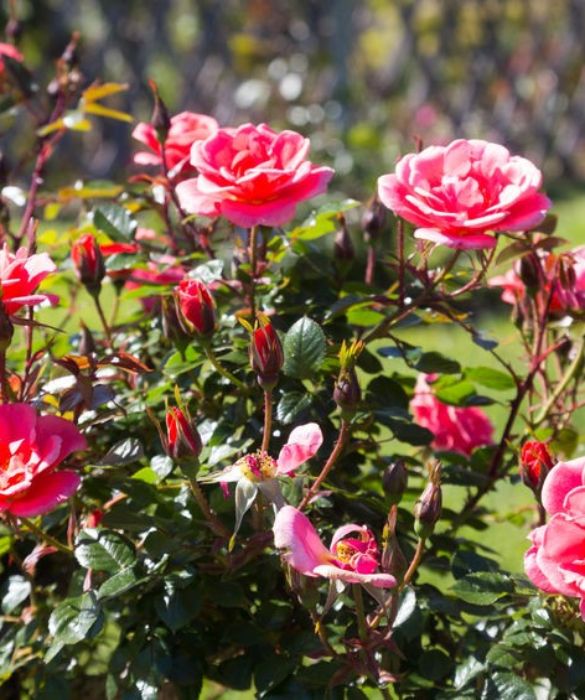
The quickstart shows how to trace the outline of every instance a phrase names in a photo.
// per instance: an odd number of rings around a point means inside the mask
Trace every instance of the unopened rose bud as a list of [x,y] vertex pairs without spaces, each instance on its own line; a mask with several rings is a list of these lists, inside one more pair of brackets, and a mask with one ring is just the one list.
[[387,536],[388,538],[382,554],[381,565],[383,571],[392,575],[399,581],[402,579],[408,567],[408,562],[400,546],[396,535],[393,533]]
[[342,370],[336,382],[333,393],[333,399],[342,411],[356,412],[355,411],[361,400],[361,391],[357,376],[355,369],[352,367]]
[[559,257],[558,272],[558,280],[561,287],[564,290],[571,293],[575,291],[577,283],[577,278],[574,266],[574,261],[570,256],[562,255]]
[[105,275],[105,265],[103,255],[97,242],[93,234],[84,234],[73,244],[71,254],[73,263],[78,277],[81,282],[93,296],[98,295],[101,288],[101,283]]
[[86,356],[93,354],[97,352],[97,347],[94,339],[92,334],[85,324],[81,323],[81,330],[78,348],[79,355]]
[[11,343],[14,332],[14,328],[10,317],[6,311],[4,305],[0,300],[0,352],[5,353]]
[[185,330],[178,311],[175,299],[171,297],[162,297],[161,312],[162,329],[164,337],[169,340],[180,348],[185,348],[189,340],[189,337]]
[[386,219],[386,210],[377,197],[373,197],[370,201],[366,209],[362,218],[362,226],[366,234],[373,239],[377,238],[383,229]]
[[382,481],[384,491],[391,505],[398,504],[402,498],[407,486],[408,474],[404,461],[402,459],[398,459],[387,467],[383,474]]
[[179,284],[177,291],[177,297],[180,309],[183,316],[197,335],[207,339],[214,333],[216,325],[215,302],[209,290],[202,282],[192,279],[183,279]]
[[554,465],[553,458],[546,443],[535,440],[529,440],[522,445],[520,457],[520,474],[524,483],[536,493],[539,493],[545,478]]
[[440,482],[440,477],[441,469],[439,464],[435,464],[432,468],[429,481],[414,508],[415,526],[415,533],[421,538],[426,538],[431,535],[440,516],[442,508],[442,496]]
[[519,274],[520,278],[528,290],[535,290],[540,289],[542,273],[540,264],[535,254],[532,253],[521,258],[520,263],[520,269]]
[[166,415],[166,425],[167,433],[165,449],[169,457],[176,460],[187,458],[198,459],[202,449],[202,442],[198,431],[195,425],[185,414],[179,407],[174,407],[169,409]]
[[266,323],[253,330],[250,348],[250,361],[253,370],[256,374],[258,382],[263,389],[268,390],[272,389],[277,382],[280,371],[284,363],[284,354],[281,342],[271,323]]
[[150,122],[157,134],[158,139],[162,144],[166,139],[171,126],[171,118],[167,108],[164,102],[160,96],[156,84],[152,81],[150,81],[150,85],[154,98],[154,106]]
[[334,255],[337,260],[351,262],[355,257],[355,249],[344,218],[340,217],[341,221],[341,225],[335,236],[334,247]]

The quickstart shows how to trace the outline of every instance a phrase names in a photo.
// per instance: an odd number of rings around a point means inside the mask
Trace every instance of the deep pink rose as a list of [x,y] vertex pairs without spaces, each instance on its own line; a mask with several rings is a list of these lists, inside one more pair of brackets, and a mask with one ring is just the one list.
[[10,315],[15,313],[24,306],[33,306],[46,301],[55,301],[55,297],[51,295],[35,293],[39,285],[48,275],[56,270],[56,266],[46,253],[29,255],[24,248],[19,249],[16,254],[11,253],[5,244],[0,251],[0,274],[1,300],[4,305],[6,312]]
[[299,203],[324,192],[334,172],[331,168],[313,165],[307,158],[310,146],[309,140],[294,131],[275,132],[265,124],[246,124],[236,128],[221,128],[207,140],[194,145],[191,155],[191,164],[198,170],[198,177],[183,181],[176,188],[182,206],[187,212],[212,217],[223,216],[236,225],[249,228],[255,225],[280,226],[292,219]]
[[0,42],[0,74],[4,71],[5,65],[2,59],[2,56],[6,56],[20,62],[24,61],[24,57],[20,51],[16,47],[11,44],[5,43]]
[[552,516],[547,524],[532,531],[530,537],[532,545],[525,555],[524,563],[526,574],[537,587],[547,592],[561,594],[580,598],[580,612],[585,621],[585,456],[568,462],[559,462],[549,473],[544,482],[542,490],[542,503],[548,514]]
[[504,231],[522,231],[533,227],[542,221],[552,202],[539,191],[543,177],[536,166],[525,158],[511,155],[505,147],[484,141],[459,139],[446,146],[431,146],[419,153],[406,155],[397,164],[395,173],[382,176],[378,181],[378,197],[393,212],[416,226],[415,237],[461,249],[490,248],[496,246],[496,239],[487,232]]
[[0,405],[0,512],[8,512],[16,516],[30,517],[47,512],[68,498],[78,487],[81,478],[76,472],[69,470],[57,470],[58,465],[73,452],[86,449],[86,441],[74,424],[62,418],[51,416],[39,416],[32,406],[24,403]]
[[[210,116],[189,112],[183,112],[171,118],[171,125],[165,143],[165,151],[168,168],[172,176],[190,170],[189,159],[191,148],[194,143],[206,139],[218,129],[217,121]],[[150,123],[139,123],[135,128],[132,134],[133,138],[145,144],[151,150],[138,152],[134,157],[134,162],[141,165],[160,165],[162,161],[161,146],[154,128]]]
[[378,572],[379,564],[378,548],[373,534],[367,527],[350,524],[343,526],[335,532],[329,550],[324,546],[311,522],[303,513],[291,506],[287,505],[280,509],[276,516],[273,528],[275,547],[286,550],[286,557],[288,564],[304,575],[315,577],[323,577],[348,583],[370,584],[375,587],[388,588],[396,585],[396,580],[392,575]]
[[417,424],[431,431],[436,436],[431,446],[437,450],[447,450],[457,452],[469,456],[475,448],[492,443],[493,427],[489,419],[482,410],[476,407],[456,407],[441,402],[434,394],[431,385],[427,382],[433,380],[433,375],[418,375],[414,396],[409,405]]

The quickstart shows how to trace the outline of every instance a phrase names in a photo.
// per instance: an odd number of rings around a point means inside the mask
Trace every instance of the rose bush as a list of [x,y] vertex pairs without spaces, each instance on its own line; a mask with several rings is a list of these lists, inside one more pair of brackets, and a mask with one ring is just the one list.
[[[321,151],[308,161],[309,137],[252,123],[218,128],[213,118],[192,113],[170,116],[155,86],[153,118],[133,132],[150,150],[137,152],[126,181],[96,182],[77,172],[65,187],[58,157],[60,139],[91,128],[94,117],[133,121],[114,106],[125,85],[86,81],[78,70],[76,35],[57,63],[49,101],[33,82],[15,85],[11,71],[0,82],[11,117],[17,115],[30,136],[1,194],[0,307],[0,673],[3,696],[42,700],[93,697],[111,700],[212,698],[232,689],[263,698],[466,698],[539,700],[585,696],[583,548],[584,512],[582,248],[570,249],[554,234],[538,166],[494,143],[461,140],[405,156],[365,205],[346,197]],[[10,199],[17,182],[25,195]],[[17,79],[29,80],[25,64]]]

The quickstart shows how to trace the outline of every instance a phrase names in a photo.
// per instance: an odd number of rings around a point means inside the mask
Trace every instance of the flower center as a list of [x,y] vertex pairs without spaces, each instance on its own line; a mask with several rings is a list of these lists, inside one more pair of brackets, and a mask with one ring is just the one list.
[[243,475],[252,481],[262,481],[276,477],[276,463],[274,459],[265,452],[259,450],[241,458],[237,463]]

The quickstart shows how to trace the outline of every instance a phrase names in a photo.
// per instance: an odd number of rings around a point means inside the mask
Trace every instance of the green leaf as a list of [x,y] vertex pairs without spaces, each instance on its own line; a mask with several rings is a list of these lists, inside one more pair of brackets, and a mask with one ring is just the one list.
[[399,597],[397,612],[393,625],[393,630],[405,623],[409,619],[416,609],[416,594],[413,588],[407,586],[401,593]]
[[223,269],[224,265],[223,260],[215,259],[217,260],[211,260],[196,267],[188,274],[188,278],[199,280],[205,284],[209,284],[221,278],[223,273]]
[[47,662],[57,654],[64,645],[75,644],[85,639],[91,638],[98,634],[103,625],[104,617],[101,607],[92,594],[85,594],[79,597],[67,599],[57,606],[53,611],[49,619],[49,631],[54,638],[53,644],[45,658]]
[[2,601],[1,607],[3,614],[9,614],[21,604],[31,594],[31,584],[26,578],[20,575],[9,576],[3,584],[1,590]]
[[468,575],[456,581],[451,590],[457,597],[469,603],[476,605],[491,605],[501,598],[509,594],[514,592],[514,583],[508,576],[493,572],[476,572]]
[[103,466],[122,466],[130,464],[139,460],[143,457],[143,449],[139,440],[135,438],[128,438],[119,442],[112,446],[104,456],[96,465]]
[[338,229],[338,214],[349,210],[361,205],[360,203],[350,198],[332,206],[331,204],[327,205],[325,209],[314,212],[304,221],[302,225],[297,227],[290,232],[289,236],[291,240],[300,240],[309,241],[314,240],[333,232]]
[[312,401],[312,397],[308,394],[297,391],[291,391],[283,394],[278,404],[276,412],[279,422],[285,425],[292,423],[297,415],[309,407]]
[[[510,672],[497,672],[490,675],[491,684],[495,685],[496,693],[493,697],[499,700],[536,700],[536,695],[531,685],[520,677]],[[493,695],[489,695],[490,700]]]
[[507,391],[515,388],[515,383],[513,378],[509,375],[501,371],[486,367],[476,367],[474,368],[465,368],[465,374],[466,378],[484,387],[499,391]]
[[109,203],[105,203],[100,205],[93,210],[93,224],[100,230],[104,232],[111,238],[116,241],[126,241],[131,238],[137,226],[137,224],[129,210],[124,207],[117,204]]
[[419,371],[426,373],[453,374],[461,372],[461,367],[457,361],[449,359],[437,352],[424,352],[414,367]]
[[121,534],[113,531],[101,528],[93,528],[81,531],[78,536],[75,551],[75,556],[79,563],[86,568],[90,568],[111,573],[115,573],[134,564],[136,557],[133,544]]
[[101,600],[105,598],[113,598],[124,593],[134,586],[138,580],[133,568],[126,568],[115,574],[104,582],[99,589],[97,596]]
[[443,651],[439,649],[431,649],[423,652],[418,659],[418,666],[419,672],[423,677],[434,681],[438,681],[447,675],[451,671],[452,661],[450,657]]
[[191,588],[187,590],[181,588],[182,582],[174,578],[169,578],[164,581],[164,592],[155,599],[155,609],[161,620],[174,632],[188,624],[199,611],[201,602],[198,594]]
[[457,406],[466,406],[471,398],[475,393],[475,387],[469,382],[464,380],[460,380],[454,377],[441,377],[437,382],[433,383],[433,392],[438,399],[444,403]]
[[156,455],[150,460],[150,465],[151,469],[155,472],[159,479],[162,480],[168,476],[172,472],[173,468],[173,461],[169,456],[165,455]]
[[309,377],[320,368],[325,356],[326,348],[326,340],[325,335],[318,323],[304,316],[296,322],[288,331],[284,340],[284,353],[285,357],[284,372],[289,376],[301,379]]
[[[434,438],[434,434],[430,431],[416,424],[392,418],[385,417],[384,424],[389,426],[397,440],[416,446],[421,446],[429,444]],[[378,419],[382,418],[380,411],[375,411],[375,414]]]
[[471,681],[484,671],[484,666],[480,661],[473,656],[470,656],[455,669],[454,686],[456,690],[462,689]]

